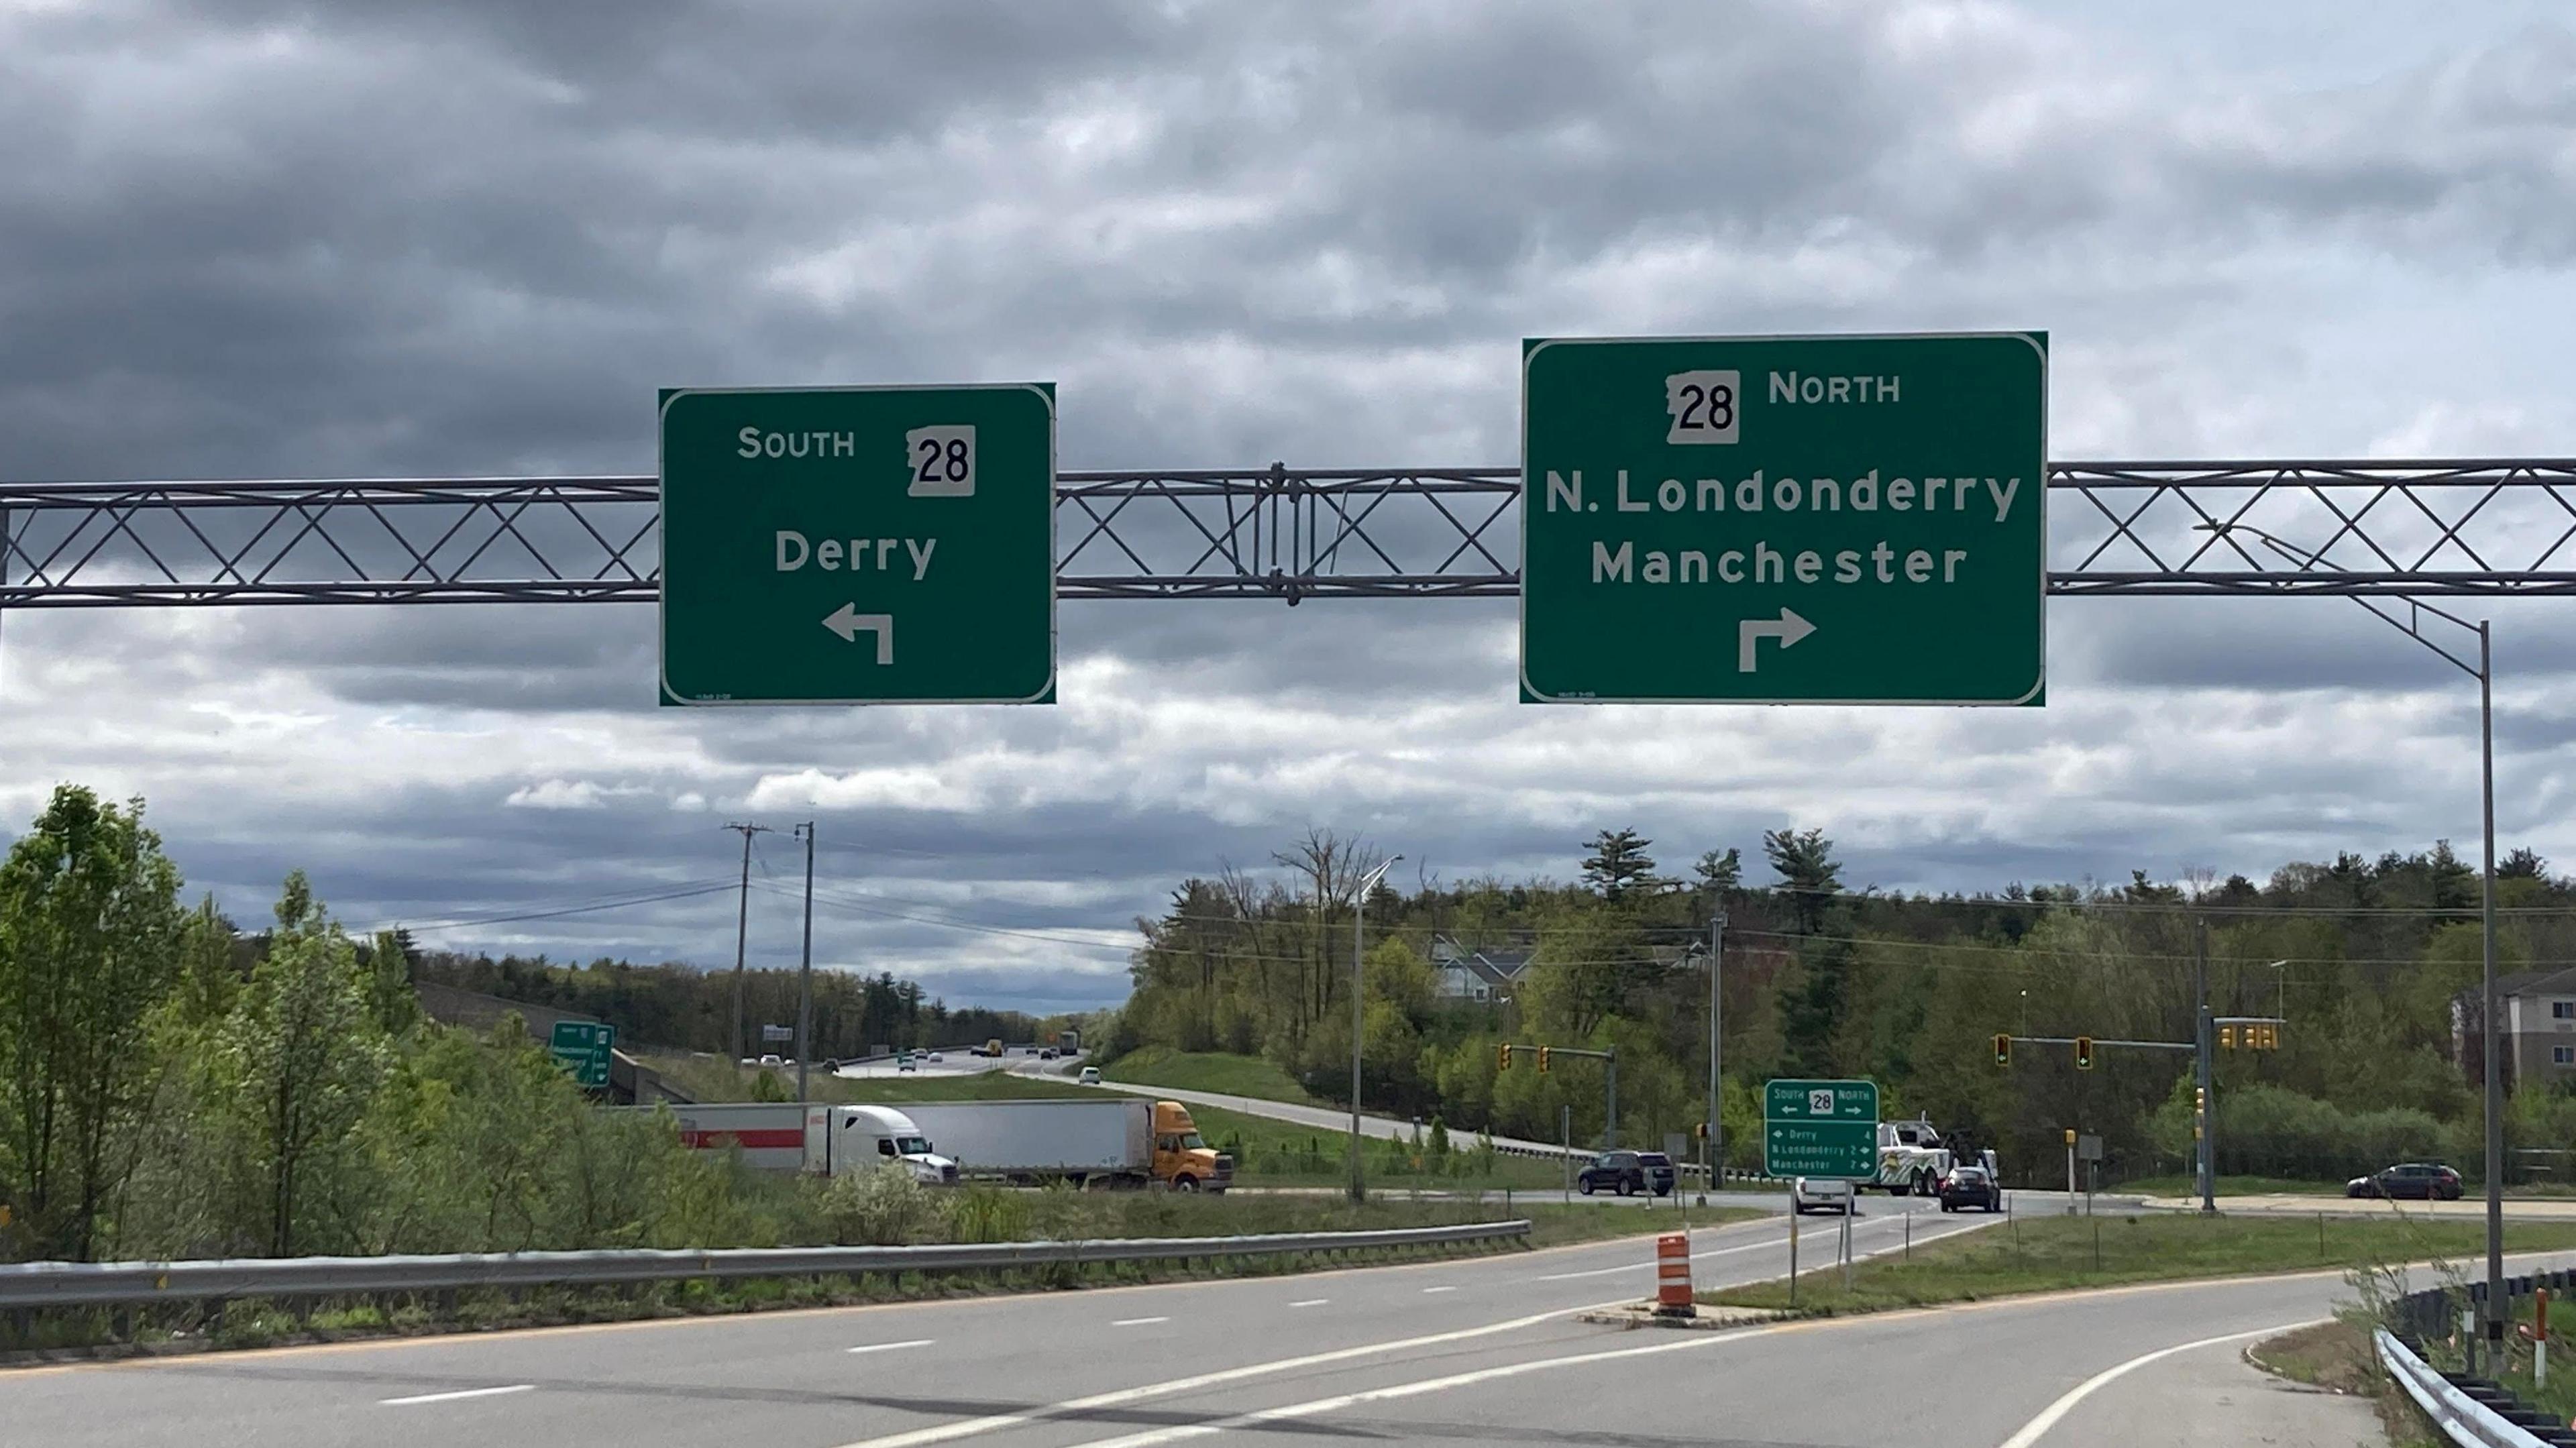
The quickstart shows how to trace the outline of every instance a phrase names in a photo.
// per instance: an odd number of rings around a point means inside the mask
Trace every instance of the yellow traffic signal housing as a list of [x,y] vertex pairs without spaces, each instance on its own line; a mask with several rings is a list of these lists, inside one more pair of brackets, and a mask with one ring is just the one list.
[[[2221,1049],[2232,1050],[2236,1047],[2236,1028],[2231,1024],[2224,1024],[2218,1027],[2219,1045]],[[2249,1044],[2251,1029],[2249,1026]]]
[[2009,1034],[1997,1033],[1993,1039],[1994,1044],[1995,1062],[1998,1067],[2009,1067],[2011,1063],[2011,1050],[2012,1040]]
[[1538,1048],[1537,1055],[1537,1068],[1540,1073],[1547,1073],[1550,1069],[1550,1050],[1548,1046],[1543,1045]]
[[2269,1050],[2277,1050],[2279,1046],[2279,1025],[2266,1023],[2262,1028],[2263,1038],[2263,1048]]
[[2195,1087],[2195,1117],[2205,1117],[2208,1109],[2206,1088]]
[[1507,1070],[1511,1068],[1514,1048],[1511,1044],[1505,1043],[1498,1046],[1498,1070]]
[[2090,1036],[2078,1036],[2075,1041],[2075,1067],[2080,1070],[2091,1070],[2094,1066],[2094,1042]]

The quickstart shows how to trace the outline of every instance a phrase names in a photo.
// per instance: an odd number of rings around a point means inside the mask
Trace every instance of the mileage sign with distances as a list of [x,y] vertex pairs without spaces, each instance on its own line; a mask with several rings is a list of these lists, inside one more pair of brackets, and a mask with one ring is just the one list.
[[1055,411],[1052,383],[962,386],[667,390],[661,394],[661,702],[672,705],[1053,702],[1055,662],[1053,514]]
[[1525,702],[1685,702],[2008,705],[2041,703],[2044,680],[2046,333],[1939,335],[1530,340],[1524,344],[1522,695]]

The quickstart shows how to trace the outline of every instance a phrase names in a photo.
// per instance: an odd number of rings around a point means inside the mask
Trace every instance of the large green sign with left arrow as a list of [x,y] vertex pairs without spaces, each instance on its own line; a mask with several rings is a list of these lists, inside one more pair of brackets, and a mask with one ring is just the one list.
[[670,390],[661,394],[661,701],[672,705],[1053,702],[1055,653],[1053,528],[1055,423],[1052,383],[968,386]]

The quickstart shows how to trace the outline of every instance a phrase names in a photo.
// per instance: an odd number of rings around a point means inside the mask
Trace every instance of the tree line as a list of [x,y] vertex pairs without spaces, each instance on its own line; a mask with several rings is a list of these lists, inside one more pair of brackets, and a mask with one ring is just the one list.
[[[1885,1109],[1998,1148],[2015,1176],[2062,1177],[2062,1131],[2103,1135],[2115,1178],[2178,1169],[2192,1149],[2188,1053],[2104,1048],[2088,1072],[2064,1048],[2024,1047],[1998,1067],[1995,1034],[2187,1041],[2193,1036],[2195,962],[2204,957],[2215,1014],[2285,1016],[2278,1049],[2220,1051],[2216,1066],[2221,1170],[2335,1179],[2408,1155],[2443,1157],[2472,1172],[2480,1160],[2474,984],[2479,977],[2478,874],[2449,847],[2285,864],[2263,881],[2197,871],[2182,880],[2001,886],[1989,892],[1925,896],[1851,887],[1829,836],[1814,827],[1767,831],[1757,846],[1768,881],[1748,881],[1742,847],[1707,849],[1669,876],[1636,830],[1603,830],[1584,844],[1576,880],[1422,882],[1408,894],[1381,883],[1365,903],[1363,1100],[1370,1107],[1503,1134],[1554,1140],[1568,1112],[1577,1143],[1599,1141],[1605,1109],[1598,1066],[1565,1058],[1548,1075],[1497,1060],[1501,1042],[1618,1049],[1620,1141],[1652,1148],[1705,1115],[1708,939],[1722,916],[1724,1135],[1735,1163],[1758,1161],[1758,1085],[1771,1076],[1864,1076],[1880,1082]],[[1113,1051],[1149,1043],[1268,1056],[1320,1098],[1348,1099],[1352,908],[1379,855],[1363,842],[1318,829],[1254,873],[1229,866],[1178,885],[1131,963],[1132,997],[1104,1026]],[[2576,964],[2576,886],[2519,849],[2499,866],[2501,970]],[[2540,1081],[2516,1092],[2508,1134],[2527,1170],[2576,1145],[2576,1098]],[[1433,943],[1532,952],[1526,970],[1491,1002],[1443,994]]]
[[[413,950],[409,956],[415,979],[594,1017],[617,1027],[620,1042],[731,1056],[785,1051],[777,1044],[762,1045],[762,1025],[793,1026],[797,1019],[799,975],[797,969],[747,968],[741,980],[744,1040],[734,1041],[735,977],[730,970],[708,971],[675,961],[645,966],[606,956],[584,965],[528,957]],[[918,983],[886,973],[870,976],[820,969],[812,975],[814,1059],[856,1057],[879,1045],[902,1049],[957,1045],[998,1038],[1013,1042],[1033,1041],[1051,1022],[1021,1012],[949,1005],[928,995]]]

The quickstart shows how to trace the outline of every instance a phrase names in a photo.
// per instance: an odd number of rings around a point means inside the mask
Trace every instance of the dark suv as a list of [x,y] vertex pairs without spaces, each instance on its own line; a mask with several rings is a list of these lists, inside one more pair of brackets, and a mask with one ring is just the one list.
[[2394,1199],[2457,1200],[2462,1196],[2462,1179],[2456,1171],[2438,1164],[2408,1163],[2391,1166],[2369,1175],[2352,1179],[2347,1185],[2346,1196]]
[[1576,1175],[1578,1188],[1586,1196],[1605,1188],[1623,1196],[1648,1191],[1657,1196],[1669,1195],[1675,1187],[1675,1170],[1670,1157],[1662,1153],[1615,1150],[1598,1155]]

